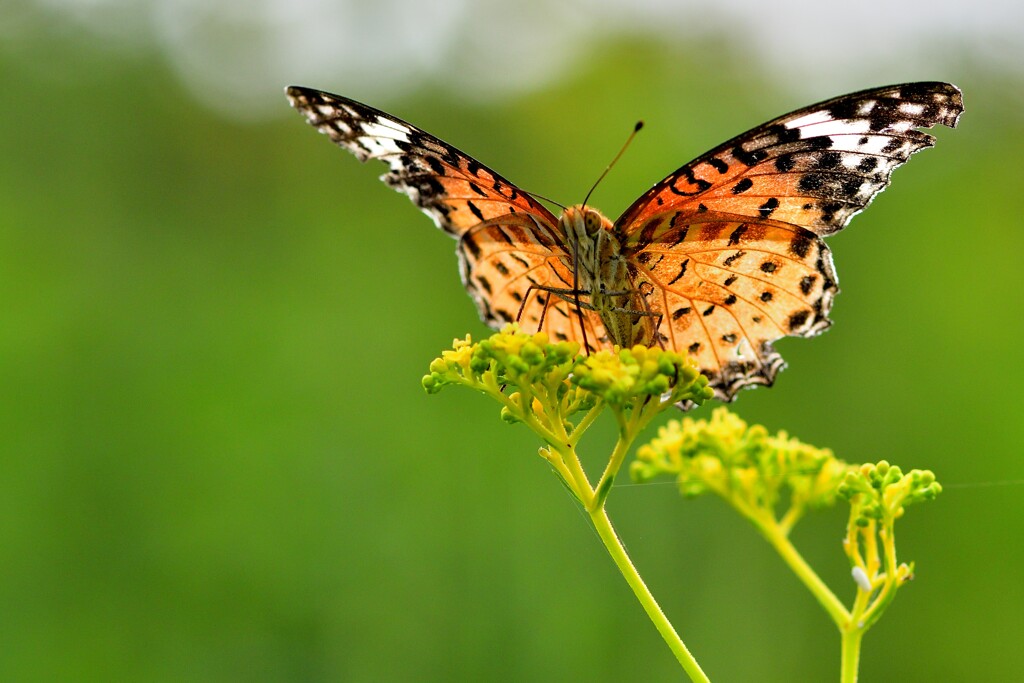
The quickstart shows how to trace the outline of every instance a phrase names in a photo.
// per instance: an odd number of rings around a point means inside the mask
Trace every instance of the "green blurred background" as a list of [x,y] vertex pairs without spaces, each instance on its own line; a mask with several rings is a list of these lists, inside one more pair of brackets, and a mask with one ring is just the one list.
[[[951,80],[963,88],[967,110],[959,127],[894,175],[894,186],[831,242],[841,283],[830,332],[819,338],[778,344],[790,365],[773,388],[744,392],[732,408],[743,418],[789,432],[852,461],[881,459],[934,470],[947,488],[937,502],[913,509],[899,527],[900,559],[917,561],[917,577],[864,640],[863,681],[1021,681],[1024,628],[1020,340],[1024,325],[1020,192],[1024,149],[1023,80],[999,46],[970,28],[903,41],[823,8],[825,21],[863,46],[818,64],[802,55],[787,67],[785,45],[802,41],[801,25],[759,41],[732,27],[738,13],[645,15],[618,30],[584,6],[531,4],[530,15],[547,33],[530,34],[521,12],[498,23],[449,1],[471,43],[450,32],[434,46],[410,3],[402,46],[420,45],[407,68],[390,52],[388,26],[380,17],[334,12],[318,20],[313,2],[303,25],[227,2],[217,16],[197,3],[13,1],[0,12],[0,463],[0,681],[593,681],[682,680],[678,667],[575,506],[539,458],[531,434],[500,422],[495,405],[466,391],[425,397],[418,380],[452,337],[485,332],[459,282],[452,243],[407,201],[376,181],[382,167],[365,167],[318,135],[288,108],[281,89],[291,81],[369,100],[459,146],[531,191],[577,203],[639,117],[649,125],[591,202],[613,217],[653,182],[714,144],[785,111],[861,87],[921,79]],[[838,638],[829,620],[756,533],[713,499],[683,502],[670,484],[613,491],[609,509],[636,563],[702,665],[715,681],[826,681],[838,678]],[[794,533],[799,548],[846,601],[854,591],[839,544],[845,519],[838,509],[806,519]],[[363,41],[328,59],[300,46],[330,44],[334,28],[362,31]],[[606,426],[588,442],[596,467],[611,434]],[[551,49],[551,63],[529,64],[512,56]],[[865,59],[883,41],[886,59]],[[192,42],[170,40],[186,25]]]

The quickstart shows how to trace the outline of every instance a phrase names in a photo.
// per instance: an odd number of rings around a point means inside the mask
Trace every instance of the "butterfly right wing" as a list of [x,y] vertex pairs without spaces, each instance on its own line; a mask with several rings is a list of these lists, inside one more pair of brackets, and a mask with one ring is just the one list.
[[713,222],[715,214],[729,221],[754,222],[769,218],[808,230],[818,236],[826,236],[841,230],[855,214],[864,209],[876,195],[888,186],[892,172],[907,161],[911,155],[934,144],[934,137],[917,129],[940,125],[955,127],[964,105],[958,87],[942,82],[919,82],[875,88],[844,95],[791,112],[733,138],[678,169],[645,193],[616,221],[616,227],[636,241],[651,219],[674,214],[677,224]]
[[887,86],[845,95],[792,112],[737,136],[677,170],[640,197],[615,223],[631,261],[634,285],[651,289],[650,308],[662,316],[663,341],[672,348],[687,349],[697,360],[719,398],[730,401],[745,385],[770,385],[784,362],[771,343],[785,336],[812,336],[829,327],[828,314],[838,286],[831,254],[821,237],[837,232],[889,184],[891,173],[916,152],[932,145],[935,138],[917,129],[938,125],[955,126],[963,107],[960,90],[948,83],[927,82]]

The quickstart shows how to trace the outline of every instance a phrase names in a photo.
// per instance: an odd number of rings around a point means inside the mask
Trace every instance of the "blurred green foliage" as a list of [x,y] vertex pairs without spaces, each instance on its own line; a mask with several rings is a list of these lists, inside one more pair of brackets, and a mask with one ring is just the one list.
[[[308,128],[281,96],[281,119],[261,124],[228,123],[195,105],[154,55],[122,52],[55,33],[0,51],[0,83],[5,94],[0,131],[0,577],[0,680],[374,681],[675,680],[677,665],[526,434],[499,422],[489,402],[459,391],[428,401],[419,384],[429,362],[454,337],[485,332],[458,280],[452,243],[408,202],[376,181],[380,167],[363,167]],[[1015,360],[1024,322],[1020,258],[1024,237],[1016,201],[1024,144],[1019,75],[988,73],[965,57],[954,73],[908,73],[884,80],[949,79],[964,88],[966,112],[957,131],[938,130],[939,144],[896,172],[893,186],[831,243],[843,289],[824,337],[778,344],[790,365],[773,388],[744,392],[733,408],[747,420],[790,430],[850,461],[879,460],[935,470],[947,494],[902,527],[900,552],[917,561],[918,579],[864,642],[863,680],[1014,680],[1023,666],[1020,486],[957,486],[1021,479],[1021,367]],[[742,130],[801,105],[780,75],[765,76],[743,52],[712,43],[675,47],[644,40],[606,45],[561,82],[529,95],[481,106],[431,83],[418,94],[375,103],[449,140],[526,188],[567,202],[578,202],[638,117],[649,125],[592,201],[611,216],[675,167]],[[839,660],[829,620],[746,524],[712,499],[683,505],[672,485],[624,488],[612,495],[609,509],[641,572],[708,674],[720,681],[835,680]],[[843,519],[829,513],[802,523],[794,541],[833,586],[850,576],[840,547]],[[820,98],[882,83],[841,83]],[[303,83],[360,98],[339,83]]]

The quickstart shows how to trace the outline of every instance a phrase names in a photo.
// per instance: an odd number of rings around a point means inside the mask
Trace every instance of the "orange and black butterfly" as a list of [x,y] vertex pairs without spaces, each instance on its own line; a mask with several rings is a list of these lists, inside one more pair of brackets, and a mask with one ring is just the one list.
[[362,160],[379,159],[390,167],[381,180],[405,194],[456,240],[462,278],[484,321],[494,328],[516,320],[528,331],[545,330],[553,340],[577,340],[588,350],[637,344],[658,345],[692,355],[719,399],[729,401],[745,386],[771,384],[784,362],[771,343],[784,336],[816,336],[830,325],[828,314],[838,287],[830,251],[822,238],[840,230],[889,183],[891,173],[914,153],[934,144],[933,137],[916,129],[941,124],[954,128],[963,109],[961,92],[950,83],[922,82],[876,88],[842,96],[784,115],[724,143],[680,168],[642,195],[613,223],[589,205],[574,205],[556,216],[531,196],[464,153],[404,121],[350,99],[302,87],[288,87],[288,99],[317,129]]

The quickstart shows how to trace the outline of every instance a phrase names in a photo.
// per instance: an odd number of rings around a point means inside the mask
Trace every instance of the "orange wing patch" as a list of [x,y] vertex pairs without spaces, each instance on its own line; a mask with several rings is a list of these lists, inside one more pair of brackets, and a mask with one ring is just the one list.
[[[608,342],[600,317],[585,308],[577,309],[573,297],[556,295],[548,289],[570,290],[574,286],[569,257],[551,231],[526,214],[516,214],[478,224],[462,235],[458,249],[462,278],[484,321],[495,328],[518,320],[526,329],[545,330],[554,341],[576,341],[583,345],[584,337],[581,330],[585,328],[589,351],[595,350]],[[586,306],[585,295],[580,302]]]

